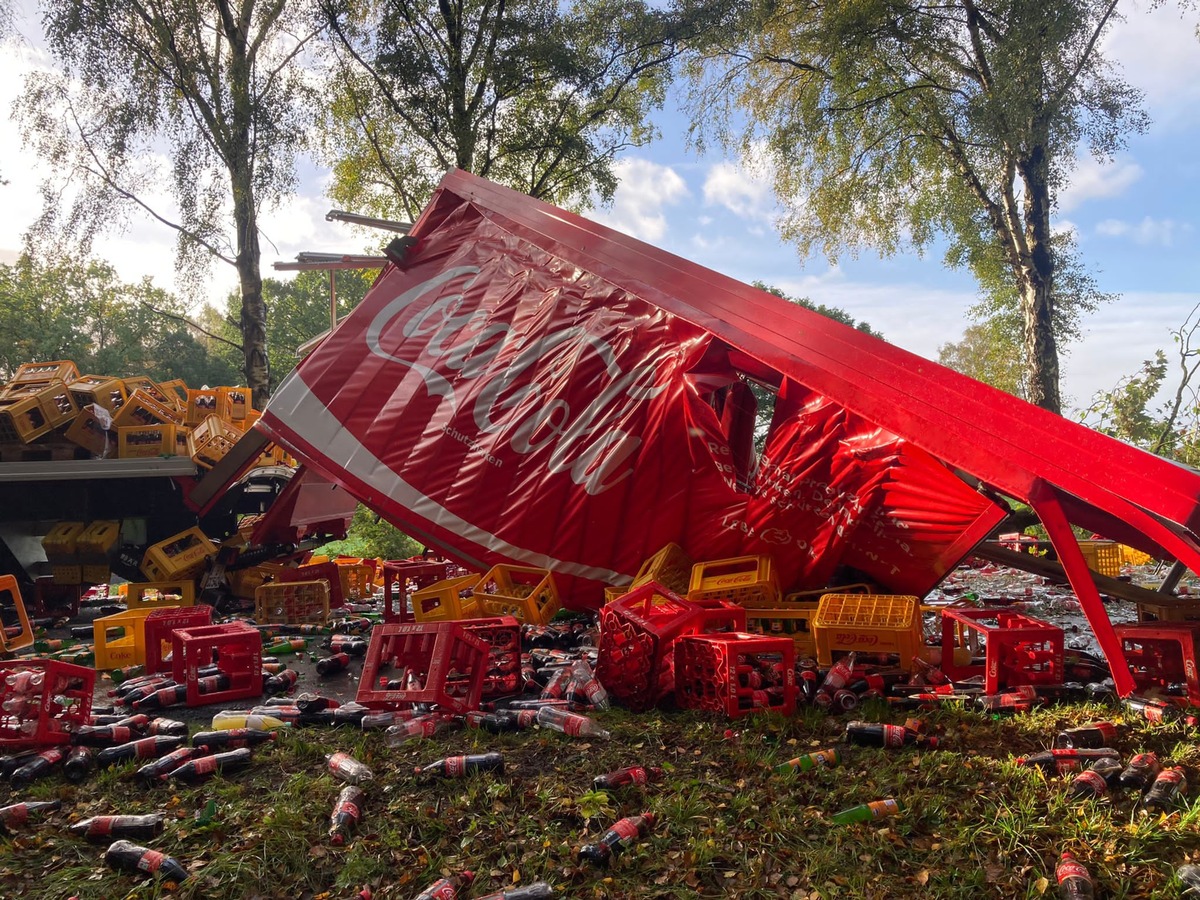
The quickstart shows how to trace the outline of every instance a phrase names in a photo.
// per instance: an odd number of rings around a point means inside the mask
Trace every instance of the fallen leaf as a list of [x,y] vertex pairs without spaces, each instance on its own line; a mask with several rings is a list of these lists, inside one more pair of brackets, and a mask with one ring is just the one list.
[[923,886],[928,883],[930,875],[928,869],[922,869],[915,877],[916,882]]
[[1039,895],[1044,894],[1048,888],[1050,883],[1048,879],[1044,876],[1038,878],[1034,885],[1037,890]]

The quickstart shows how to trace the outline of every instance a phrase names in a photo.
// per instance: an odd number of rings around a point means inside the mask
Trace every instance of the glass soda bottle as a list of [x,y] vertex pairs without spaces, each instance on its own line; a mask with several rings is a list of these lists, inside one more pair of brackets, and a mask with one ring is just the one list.
[[390,747],[397,747],[413,740],[428,738],[451,727],[452,722],[440,713],[430,713],[386,728],[384,734],[385,744]]
[[619,855],[629,846],[645,835],[654,824],[655,817],[653,813],[643,812],[642,814],[621,819],[605,832],[597,843],[583,845],[578,854],[581,861],[586,860],[598,865],[608,865],[612,859]]
[[853,676],[853,670],[856,660],[856,652],[850,652],[847,656],[837,659],[827,672],[820,686],[819,690],[831,695],[837,690],[846,686]]
[[1155,753],[1151,751],[1135,755],[1119,776],[1119,782],[1122,787],[1129,789],[1145,790],[1154,780],[1161,769],[1161,765]]
[[504,759],[501,753],[492,751],[488,753],[452,756],[415,769],[415,773],[428,777],[460,778],[474,773],[490,771],[503,773]]
[[1028,767],[1038,767],[1049,773],[1076,770],[1101,758],[1119,759],[1119,752],[1111,748],[1056,748],[1035,753],[1027,757],[1017,757],[1014,761],[1017,765]]
[[540,726],[559,731],[572,736],[593,737],[601,739],[607,739],[611,737],[610,732],[600,726],[592,718],[555,707],[543,707],[537,711],[537,722]]
[[64,775],[70,782],[78,784],[86,780],[96,767],[93,748],[85,746],[78,746],[71,749],[64,761],[63,766]]
[[249,766],[252,760],[252,754],[250,748],[240,748],[205,756],[194,757],[170,772],[169,779],[192,783],[204,780],[215,774],[235,771]]
[[347,785],[340,792],[330,818],[329,840],[335,846],[343,846],[352,832],[360,822],[362,806],[365,799],[365,792],[356,785]]
[[463,871],[456,875],[452,875],[442,878],[435,882],[413,900],[457,900],[460,891],[470,885],[474,880],[474,873],[470,871]]
[[1055,748],[1102,748],[1112,746],[1117,734],[1116,726],[1112,723],[1106,722],[1099,722],[1082,727],[1064,730],[1057,735],[1054,744]]
[[641,786],[651,782],[661,781],[665,776],[665,772],[663,768],[655,766],[629,766],[596,776],[593,780],[594,790],[609,790],[632,784]]
[[1167,767],[1160,771],[1142,801],[1142,806],[1147,809],[1165,812],[1178,803],[1186,791],[1187,785],[1186,778],[1182,769],[1175,767]]
[[68,830],[74,835],[99,842],[116,838],[137,839],[149,839],[163,833],[165,816],[161,813],[144,815],[108,815],[94,816],[68,826]]
[[1102,758],[1097,760],[1085,771],[1080,773],[1074,777],[1068,789],[1068,797],[1072,799],[1087,799],[1098,798],[1104,795],[1112,784],[1116,783],[1123,768],[1119,760],[1111,758]]
[[341,781],[354,785],[360,785],[374,779],[373,771],[365,764],[357,760],[348,754],[339,751],[326,756],[327,768],[331,775]]
[[186,737],[189,730],[187,723],[177,720],[161,717],[157,717],[150,720],[146,729],[148,735],[161,735]]
[[134,730],[127,726],[113,724],[102,726],[82,726],[75,731],[72,738],[73,743],[84,746],[95,747],[109,747],[130,742],[137,736]]
[[1094,896],[1094,887],[1089,871],[1068,852],[1063,852],[1055,872],[1060,900],[1091,900]]
[[319,675],[324,676],[331,676],[337,674],[346,670],[349,666],[351,659],[350,654],[343,652],[339,652],[327,657],[320,659],[316,662],[316,670]]
[[815,751],[795,758],[774,767],[776,772],[785,773],[796,773],[808,771],[820,767],[834,767],[842,761],[840,751],[834,748]]
[[180,737],[160,735],[140,739],[115,746],[103,748],[96,755],[97,766],[106,767],[129,760],[157,758],[178,748],[183,741]]
[[228,749],[236,749],[240,747],[252,747],[266,742],[275,741],[279,734],[275,731],[268,731],[255,728],[232,728],[228,729],[198,732],[191,737],[193,747],[206,747],[212,751]]
[[857,744],[893,748],[912,746],[934,749],[938,746],[938,739],[908,729],[903,726],[855,721],[847,723],[847,741]]
[[586,661],[581,659],[575,662],[571,668],[571,677],[568,689],[568,694],[582,696],[589,705],[596,709],[608,709],[610,705],[610,699],[607,691],[596,677],[591,667]]
[[189,878],[189,873],[177,860],[160,852],[134,844],[127,840],[117,840],[109,846],[105,854],[105,861],[113,869],[130,873],[160,875],[172,881],[181,882]]
[[545,882],[536,882],[525,886],[491,893],[474,899],[478,900],[549,900],[554,897],[554,892],[551,886]]
[[60,747],[52,747],[33,756],[10,775],[9,782],[13,790],[18,791],[23,789],[35,780],[45,777],[64,761],[67,751]]
[[845,809],[833,815],[830,819],[836,824],[847,824],[875,820],[898,815],[903,809],[903,803],[893,798],[887,798]]
[[45,813],[56,811],[61,807],[61,801],[57,800],[50,801],[28,801],[0,807],[0,833],[10,833],[18,830],[29,821],[30,817],[39,817]]
[[149,786],[163,782],[178,768],[195,757],[204,754],[204,750],[192,747],[183,746],[139,768],[135,773],[134,777],[136,781],[144,786]]

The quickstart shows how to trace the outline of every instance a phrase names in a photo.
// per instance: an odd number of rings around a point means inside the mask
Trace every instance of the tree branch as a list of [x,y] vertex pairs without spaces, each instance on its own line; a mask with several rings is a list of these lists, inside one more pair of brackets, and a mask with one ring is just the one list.
[[239,352],[244,354],[244,347],[208,330],[184,316],[158,308],[145,300],[139,300],[140,305],[161,316],[181,322],[213,339],[223,343]]

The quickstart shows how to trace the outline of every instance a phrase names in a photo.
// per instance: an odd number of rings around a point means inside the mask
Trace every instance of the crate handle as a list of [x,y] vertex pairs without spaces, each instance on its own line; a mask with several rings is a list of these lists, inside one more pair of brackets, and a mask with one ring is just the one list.
[[21,627],[21,633],[9,639],[4,630],[0,627],[0,653],[8,653],[31,645],[34,640],[34,634],[16,578],[11,575],[0,576],[0,593],[9,592],[16,610]]

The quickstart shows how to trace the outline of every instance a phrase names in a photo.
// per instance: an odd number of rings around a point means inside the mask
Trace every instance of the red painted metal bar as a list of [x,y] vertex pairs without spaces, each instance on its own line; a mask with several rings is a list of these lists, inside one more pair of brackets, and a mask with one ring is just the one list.
[[1054,488],[1043,481],[1038,481],[1032,490],[1031,504],[1045,527],[1063,568],[1109,664],[1117,693],[1123,697],[1133,692],[1135,685],[1119,639],[1109,617]]

